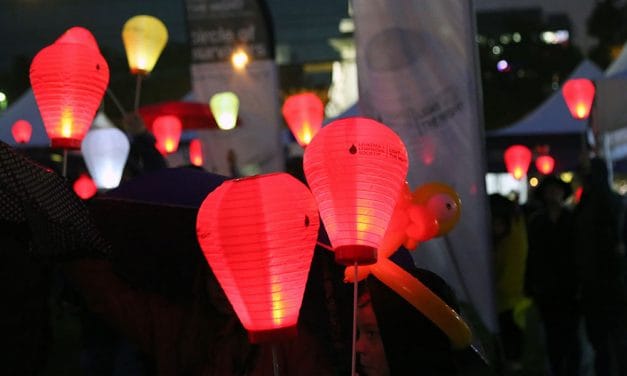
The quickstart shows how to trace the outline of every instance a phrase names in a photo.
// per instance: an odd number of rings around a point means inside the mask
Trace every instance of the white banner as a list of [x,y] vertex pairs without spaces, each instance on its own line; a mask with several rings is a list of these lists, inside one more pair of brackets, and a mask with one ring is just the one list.
[[487,217],[488,211],[485,184],[485,167],[483,129],[480,110],[480,88],[474,26],[474,14],[470,0],[353,0],[356,33],[360,112],[368,117],[377,119],[395,130],[406,143],[410,157],[410,169],[408,181],[412,189],[429,182],[440,181],[453,187],[462,198],[462,218],[448,236],[421,244],[414,254],[416,264],[439,274],[453,286],[461,300],[473,305],[487,327],[496,332],[497,324],[495,312],[493,275]]
[[197,133],[203,144],[204,166],[207,170],[229,176],[231,175],[228,159],[229,150],[233,150],[240,175],[247,175],[283,171],[283,156],[280,144],[279,131],[280,118],[278,106],[277,71],[274,62],[270,60],[252,61],[244,71],[234,71],[230,63],[215,63],[193,64],[191,70],[193,78],[193,91],[197,101],[208,103],[213,94],[223,91],[232,91],[238,96],[240,103],[238,120],[240,124],[232,130],[208,130]]

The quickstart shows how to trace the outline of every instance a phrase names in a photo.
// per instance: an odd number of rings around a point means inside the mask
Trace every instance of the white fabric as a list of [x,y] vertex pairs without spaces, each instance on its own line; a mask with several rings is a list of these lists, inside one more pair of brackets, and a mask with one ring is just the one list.
[[448,236],[421,244],[414,254],[416,265],[432,270],[440,275],[455,288],[459,298],[472,304],[487,327],[494,332],[497,328],[495,311],[493,277],[487,221],[487,197],[485,187],[485,164],[483,154],[483,139],[480,113],[477,53],[474,38],[474,12],[469,0],[408,0],[404,1],[368,0],[355,0],[353,4],[356,32],[360,102],[360,110],[365,116],[379,120],[396,131],[406,143],[410,158],[409,184],[413,190],[425,183],[440,181],[452,186],[460,195],[463,204],[461,220]]
[[206,153],[204,160],[204,168],[210,171],[229,176],[230,172],[227,155],[230,148],[235,152],[237,166],[242,174],[250,170],[263,173],[283,171],[283,157],[280,144],[279,129],[280,119],[279,114],[277,70],[274,62],[269,60],[260,60],[249,63],[244,71],[235,71],[230,63],[214,63],[194,64],[191,68],[193,80],[192,87],[196,99],[200,102],[208,103],[212,95],[219,92],[228,91],[234,92],[240,100],[239,118],[242,124],[231,130],[225,131],[217,129],[196,132],[203,145],[203,149]]

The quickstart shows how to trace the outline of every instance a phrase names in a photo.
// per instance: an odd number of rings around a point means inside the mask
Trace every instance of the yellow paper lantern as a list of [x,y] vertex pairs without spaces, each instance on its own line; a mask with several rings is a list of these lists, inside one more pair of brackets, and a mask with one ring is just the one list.
[[133,74],[147,75],[152,71],[156,63],[168,40],[168,32],[166,26],[160,20],[155,17],[147,15],[138,15],[129,19],[124,25],[122,32],[122,37],[130,69]]
[[228,130],[232,129],[236,126],[239,107],[239,98],[232,92],[223,92],[212,95],[209,104],[213,115],[219,128],[224,130]]

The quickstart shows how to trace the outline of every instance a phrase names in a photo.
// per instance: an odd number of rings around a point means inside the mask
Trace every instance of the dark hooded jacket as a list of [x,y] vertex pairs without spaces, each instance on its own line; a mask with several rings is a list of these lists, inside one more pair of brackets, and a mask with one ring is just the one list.
[[[370,293],[374,312],[376,316],[386,355],[391,375],[470,375],[482,371],[489,375],[487,364],[477,352],[471,347],[461,350],[454,350],[447,336],[434,324],[407,301],[371,275],[367,280],[367,287]],[[450,307],[459,312],[458,303],[452,290],[443,279],[436,274],[424,269],[413,268],[408,271],[447,303]]]

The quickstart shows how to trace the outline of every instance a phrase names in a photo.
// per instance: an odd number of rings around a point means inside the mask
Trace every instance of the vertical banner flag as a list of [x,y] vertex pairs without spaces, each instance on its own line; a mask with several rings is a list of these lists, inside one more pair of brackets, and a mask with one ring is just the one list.
[[407,146],[410,162],[408,181],[412,190],[422,184],[437,181],[450,185],[459,193],[462,203],[462,216],[456,228],[444,237],[421,244],[414,254],[416,264],[439,273],[454,287],[460,299],[472,304],[486,326],[492,331],[496,330],[490,245],[488,231],[483,130],[473,8],[470,0],[407,0],[402,2],[387,0],[353,0],[356,37],[360,111],[363,115],[380,121],[394,129],[401,137]]
[[[191,67],[192,87],[196,102],[208,103],[211,97],[216,93],[228,91],[235,93],[240,100],[240,106],[237,127],[227,131],[215,129],[199,132],[199,137],[207,154],[204,168],[220,174],[231,175],[236,171],[242,176],[283,170],[283,162],[279,132],[280,118],[278,98],[278,85],[277,70],[274,61],[274,44],[269,14],[262,0],[185,0],[192,63]],[[245,51],[249,59],[248,65],[242,69],[233,68],[230,57],[237,50]]]

